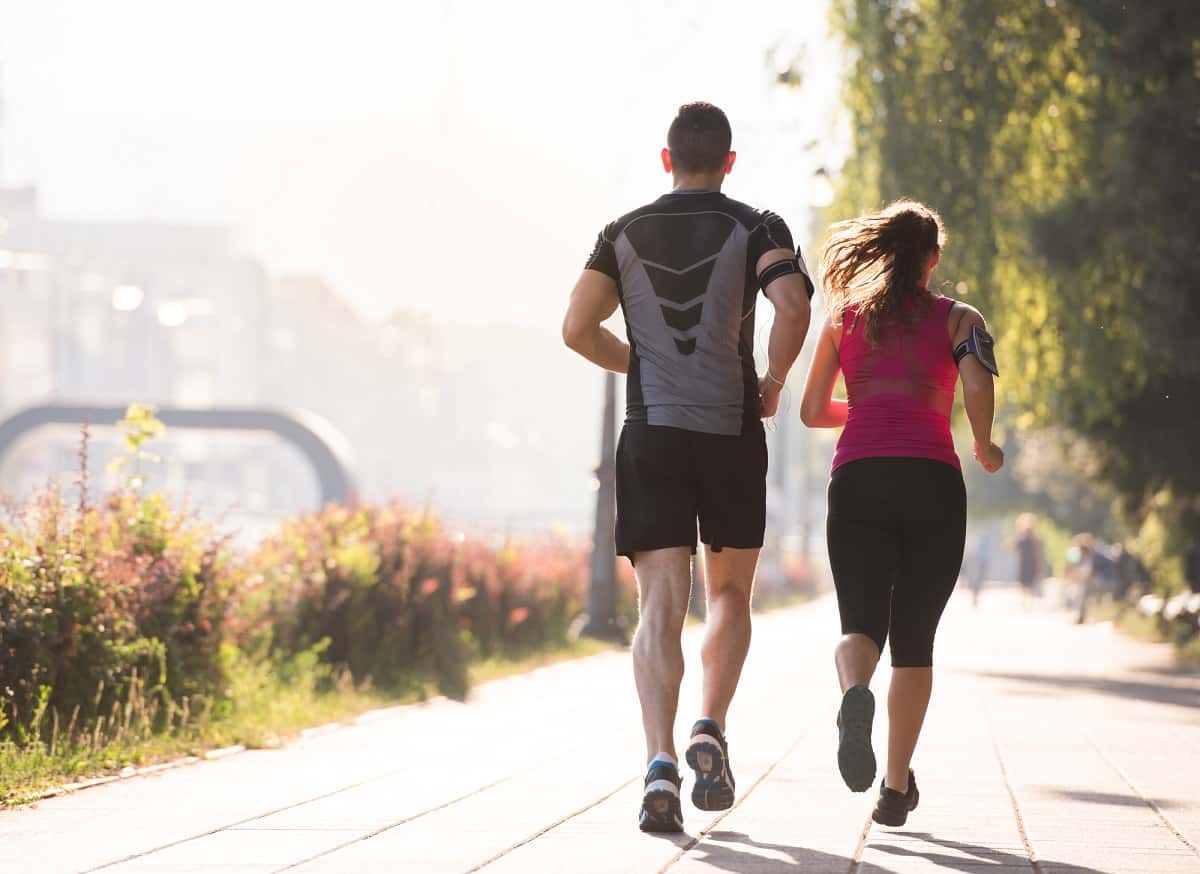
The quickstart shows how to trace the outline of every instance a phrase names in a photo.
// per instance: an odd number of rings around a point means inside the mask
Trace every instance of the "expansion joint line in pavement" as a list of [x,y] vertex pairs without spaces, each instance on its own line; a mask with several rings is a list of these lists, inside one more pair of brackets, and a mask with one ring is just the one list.
[[393,829],[452,806],[486,791],[510,779],[506,776],[435,806],[387,824],[375,830],[295,862],[276,869],[276,873],[293,869],[330,855],[351,846],[378,836]]
[[868,841],[873,822],[872,816],[868,815],[860,832],[858,838],[847,874],[854,874],[859,870]]
[[772,762],[764,771],[734,803],[731,807],[722,812],[696,833],[692,839],[679,849],[677,853],[656,873],[663,874],[708,836],[722,821],[736,810],[766,779],[777,767],[791,755],[808,733],[801,733],[776,761]]
[[1145,804],[1150,807],[1160,821],[1175,837],[1195,854],[1200,856],[1200,850],[1197,846],[1168,816],[1163,809],[1138,786],[1122,768],[1105,753],[1096,740],[1091,731],[1085,728],[1083,732],[1091,745],[1100,757]]
[[554,829],[604,802],[637,780],[636,776],[622,782],[615,788],[595,800],[549,824],[535,833],[517,842],[470,868],[464,874],[472,874],[476,872],[542,836]]
[[90,874],[157,853],[186,843],[204,838],[270,816],[310,804],[360,787],[400,772],[390,772],[387,774],[379,775],[308,798],[247,817],[237,821],[219,826],[201,833],[188,836],[84,870],[81,874]]
[[1037,874],[1042,874],[1042,868],[1035,849],[1029,837],[1017,797],[1009,778],[1006,766],[992,719],[991,710],[985,694],[981,694],[981,704],[985,717],[985,721],[991,738],[993,750],[1004,786],[1009,798],[1019,835],[1029,858],[1032,869]]

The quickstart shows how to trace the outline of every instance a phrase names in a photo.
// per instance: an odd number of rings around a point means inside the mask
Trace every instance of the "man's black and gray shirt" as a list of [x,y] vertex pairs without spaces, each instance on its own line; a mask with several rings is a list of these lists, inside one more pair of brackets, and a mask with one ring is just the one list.
[[756,263],[763,254],[775,249],[795,249],[789,229],[778,215],[750,207],[715,191],[674,191],[608,225],[601,234],[585,267],[610,275],[617,283],[631,350],[627,388],[627,420],[714,434],[737,435],[761,417],[753,350],[757,291]]

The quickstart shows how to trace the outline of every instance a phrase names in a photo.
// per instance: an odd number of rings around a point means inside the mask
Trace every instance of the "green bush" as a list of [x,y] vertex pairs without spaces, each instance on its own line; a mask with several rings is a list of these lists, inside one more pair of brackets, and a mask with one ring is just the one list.
[[324,682],[345,674],[358,686],[369,683],[387,693],[407,693],[433,682],[444,693],[461,697],[467,691],[469,663],[478,658],[511,658],[567,643],[570,622],[584,608],[587,574],[585,551],[565,543],[491,546],[446,533],[432,517],[393,505],[328,509],[286,521],[278,534],[243,554],[203,523],[170,509],[164,499],[121,490],[96,507],[74,506],[55,488],[0,526],[0,708],[6,725],[0,735],[19,742],[50,734],[52,723],[82,728],[119,717],[131,700],[155,702],[159,729],[185,710],[219,716],[233,706],[239,681],[252,663],[280,674],[299,657],[320,660]]
[[546,646],[566,643],[570,619],[583,609],[587,575],[583,551],[563,544],[523,547],[510,544],[497,548],[446,534],[432,517],[393,504],[352,509],[337,506],[289,521],[278,536],[267,540],[247,561],[254,574],[250,579],[248,646],[281,655],[297,653],[321,641],[329,641],[322,657],[334,666],[347,669],[358,684],[367,681],[392,692],[432,679],[445,694],[460,696],[466,692],[468,663],[476,657],[515,656]]
[[0,705],[10,733],[25,734],[38,725],[48,730],[50,720],[88,726],[129,702],[132,691],[174,703],[202,697],[210,706],[220,701],[229,680],[221,654],[236,604],[236,571],[231,550],[208,527],[169,509],[164,499],[117,492],[97,507],[69,506],[58,489],[49,490],[0,529]]

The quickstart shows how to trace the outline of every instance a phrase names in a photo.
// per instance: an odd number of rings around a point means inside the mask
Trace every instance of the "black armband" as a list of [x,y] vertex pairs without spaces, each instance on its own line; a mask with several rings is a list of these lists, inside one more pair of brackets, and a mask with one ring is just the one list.
[[805,277],[807,290],[811,299],[813,293],[812,286],[797,258],[793,257],[777,261],[766,267],[757,277],[759,287],[765,291],[768,285],[775,280],[783,276],[795,273],[799,273]]
[[999,373],[995,356],[995,342],[993,337],[984,329],[978,325],[974,325],[969,336],[954,349],[954,359],[956,366],[968,355],[974,355],[977,359],[989,372],[998,377]]

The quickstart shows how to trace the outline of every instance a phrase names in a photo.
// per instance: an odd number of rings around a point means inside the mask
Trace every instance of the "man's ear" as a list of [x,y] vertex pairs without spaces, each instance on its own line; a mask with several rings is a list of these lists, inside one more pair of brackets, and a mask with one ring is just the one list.
[[726,160],[724,172],[727,175],[731,173],[735,163],[737,155],[735,151],[730,151]]
[[661,158],[664,171],[669,174],[673,172],[670,152],[668,148],[664,147],[661,152]]

